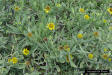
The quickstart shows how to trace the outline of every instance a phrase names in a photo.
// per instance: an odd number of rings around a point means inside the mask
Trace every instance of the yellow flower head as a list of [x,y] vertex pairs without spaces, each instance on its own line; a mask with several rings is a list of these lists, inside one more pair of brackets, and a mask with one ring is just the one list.
[[63,46],[60,45],[58,48],[59,50],[63,50]]
[[91,54],[88,54],[88,58],[91,59],[93,59],[93,54],[89,53]]
[[77,39],[78,37],[79,39],[83,38],[83,35],[81,33],[77,35]]
[[112,8],[108,8],[107,10],[112,16]]
[[54,23],[49,23],[47,27],[50,29],[48,30],[54,30],[55,28],[55,27]]
[[21,9],[17,6],[15,6],[14,10],[17,11]]
[[107,48],[104,48],[105,53],[107,50]]
[[95,32],[93,33],[95,37],[98,37],[99,35],[99,33],[97,32]]
[[110,63],[112,59],[110,58],[108,58],[108,60]]
[[112,31],[112,26],[110,26],[109,29],[110,30]]
[[104,19],[103,22],[106,23],[108,21]]
[[51,9],[50,6],[46,6],[44,10],[45,10],[46,14],[47,12],[48,14]]
[[45,37],[44,36],[43,41],[47,42],[45,41],[48,41],[48,39],[49,38]]
[[30,61],[26,61],[25,63],[27,66],[30,65]]
[[90,16],[88,15],[84,15],[84,19],[89,20]]
[[12,64],[16,64],[18,61],[19,60],[15,57],[13,57],[11,61],[14,63]]
[[84,13],[86,11],[82,8],[81,8],[78,10],[82,13]]
[[62,6],[58,3],[57,2],[56,7],[60,7]]
[[64,45],[64,49],[69,52],[70,51],[70,47],[68,45]]
[[23,53],[24,55],[28,55],[29,54],[29,50],[26,48],[24,48]]
[[32,37],[32,33],[30,32],[28,32],[27,36],[30,37]]
[[103,54],[102,57],[102,58],[106,60],[108,57],[108,55],[107,54]]

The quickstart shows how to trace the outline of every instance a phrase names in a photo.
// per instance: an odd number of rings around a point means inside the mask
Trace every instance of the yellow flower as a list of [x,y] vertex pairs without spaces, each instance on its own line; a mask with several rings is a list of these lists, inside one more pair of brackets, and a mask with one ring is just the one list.
[[32,33],[30,32],[28,32],[27,36],[30,37],[32,37]]
[[86,11],[82,8],[80,8],[79,11],[83,13]]
[[112,8],[108,8],[107,10],[112,16]]
[[111,58],[108,58],[108,61],[111,62]]
[[102,57],[102,58],[106,60],[108,57],[108,55],[107,54],[103,54]]
[[56,5],[57,7],[61,7],[61,6],[58,2]]
[[91,54],[88,54],[88,58],[91,59],[93,59],[93,54],[89,53]]
[[45,37],[44,36],[43,41],[47,42],[45,41],[48,41],[48,39],[49,38]]
[[48,14],[51,9],[50,6],[46,6],[44,10],[45,10],[46,14],[47,12]]
[[80,39],[83,38],[83,35],[81,33],[76,36]]
[[64,49],[69,52],[70,50],[69,46],[68,45],[64,45]]
[[15,6],[14,10],[17,11],[21,9],[17,6]]
[[110,25],[109,30],[112,30],[112,26],[111,27]]
[[28,55],[29,54],[29,50],[26,48],[24,48],[23,53],[24,55]]
[[99,33],[97,32],[95,32],[93,33],[95,37],[98,37],[99,35]]
[[[69,57],[67,54],[66,56],[66,61],[69,63],[70,62]],[[72,55],[70,54],[70,58],[73,59]]]
[[18,61],[19,60],[15,57],[13,57],[11,61],[14,63],[12,64],[16,64]]
[[58,48],[59,50],[63,50],[63,46],[60,45]]
[[9,58],[8,61],[9,62],[11,62],[13,60]]
[[88,20],[90,17],[89,15],[84,15],[84,19]]
[[47,27],[50,29],[48,30],[54,30],[55,28],[55,27],[54,23],[49,23]]
[[28,67],[30,65],[30,61],[26,61],[25,63]]
[[107,50],[107,48],[104,48],[105,53]]
[[104,19],[103,22],[106,23],[108,21]]

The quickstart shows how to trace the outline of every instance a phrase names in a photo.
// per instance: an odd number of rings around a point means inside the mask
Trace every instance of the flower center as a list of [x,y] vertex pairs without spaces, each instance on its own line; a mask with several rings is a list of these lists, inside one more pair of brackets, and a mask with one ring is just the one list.
[[50,24],[49,27],[52,28],[53,28],[53,24]]
[[25,53],[28,53],[28,51],[25,51]]
[[112,8],[110,8],[111,13],[112,12]]
[[46,10],[50,10],[50,7],[48,6],[47,5]]
[[17,7],[14,9],[18,10],[20,8]]
[[104,55],[104,58],[107,58],[107,55]]
[[32,35],[31,31],[30,33],[29,31],[28,36],[31,37]]

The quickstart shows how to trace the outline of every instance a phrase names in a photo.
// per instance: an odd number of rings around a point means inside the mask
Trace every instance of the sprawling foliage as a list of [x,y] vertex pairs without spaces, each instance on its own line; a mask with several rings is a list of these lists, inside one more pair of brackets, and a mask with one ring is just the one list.
[[78,68],[87,69],[112,69],[112,15],[112,8],[110,4],[111,4],[112,0],[0,0],[0,75],[78,75],[78,73],[83,73],[83,72],[75,70]]

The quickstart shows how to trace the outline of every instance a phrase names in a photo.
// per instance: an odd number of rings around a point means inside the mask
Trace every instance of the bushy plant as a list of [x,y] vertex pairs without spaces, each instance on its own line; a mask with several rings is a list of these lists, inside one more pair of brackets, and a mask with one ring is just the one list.
[[74,70],[78,68],[89,69],[112,69],[112,54],[112,24],[111,26],[112,20],[112,8],[110,5],[112,1],[110,0],[0,0],[0,75],[78,75],[79,71]]

